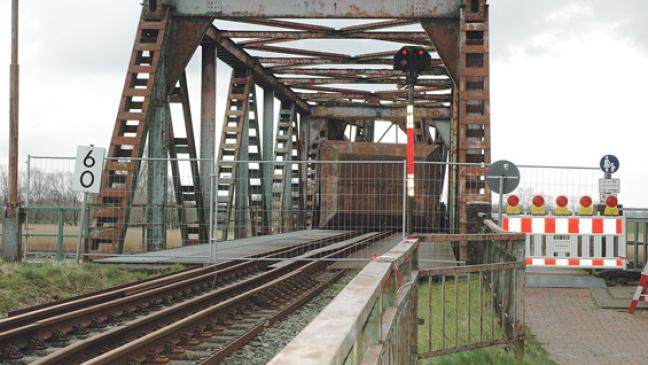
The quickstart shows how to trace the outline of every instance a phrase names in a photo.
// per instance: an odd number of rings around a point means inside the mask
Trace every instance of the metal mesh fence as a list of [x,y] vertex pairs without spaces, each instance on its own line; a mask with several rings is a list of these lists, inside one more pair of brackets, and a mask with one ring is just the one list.
[[[216,235],[219,240],[251,237],[260,235],[282,233],[313,228],[336,230],[403,232],[404,223],[403,194],[404,188],[403,163],[388,161],[318,162],[235,162],[226,161],[217,163],[214,185],[217,186]],[[258,170],[270,164],[272,176],[253,176],[252,172]],[[232,169],[238,172],[248,165],[250,174],[239,174],[234,178],[230,177]]]
[[[580,198],[586,195],[591,197],[595,202],[599,200],[598,185],[598,181],[603,175],[600,169],[592,167],[570,167],[548,166],[519,165],[520,175],[520,185],[511,193],[516,195],[520,198],[521,210],[530,210],[532,198],[536,195],[542,195],[545,201],[545,205],[548,210],[555,210],[555,201],[558,196],[566,196],[569,201],[568,206],[572,212],[578,209]],[[495,195],[492,203],[497,204]]]
[[[88,213],[84,228],[83,249],[84,253],[97,252],[104,253],[119,251],[129,254],[169,248],[208,243],[209,209],[196,200],[194,185],[196,181],[192,165],[200,160],[178,159],[161,159],[163,176],[150,184],[151,177],[147,172],[147,164],[158,162],[153,159],[136,160],[138,166],[128,179],[127,170],[113,169],[105,170],[102,177],[103,191],[99,194],[88,194]],[[78,237],[81,230],[81,210],[83,194],[71,190],[74,167],[74,157],[29,156],[25,189],[25,201],[26,220],[24,231],[24,256],[69,256],[75,254]],[[106,159],[103,164],[126,165],[125,159]],[[137,173],[137,179],[132,178]]]
[[[368,260],[387,251],[406,231],[406,196],[405,161],[223,161],[207,164],[213,166],[209,182],[197,179],[199,159],[139,159],[135,165],[121,159],[104,161],[112,166],[103,178],[104,191],[88,195],[88,218],[83,239],[83,250],[87,255],[118,256],[147,252],[158,260],[166,256],[197,262],[210,260],[241,259],[270,250],[300,247],[274,256],[274,260],[299,257],[303,259],[325,259],[327,254],[311,252],[335,241],[342,247],[351,245],[345,257],[328,257],[333,260]],[[25,207],[27,214],[24,236],[26,256],[62,256],[74,254],[81,226],[81,204],[83,195],[72,191],[71,184],[75,158],[30,156],[28,162]],[[414,214],[414,233],[457,233],[452,217],[458,214],[449,194],[450,174],[463,168],[475,168],[470,164],[456,164],[433,162],[416,162]],[[597,196],[599,172],[594,168],[537,166],[520,166],[521,184],[513,193],[519,195],[523,209],[528,209],[532,196],[542,193],[550,210],[557,195],[567,195],[574,210],[581,195]],[[484,187],[467,200],[483,201],[486,191]],[[151,164],[156,164],[157,176],[148,171]],[[497,212],[497,196],[493,194],[493,211]],[[211,242],[211,246],[187,251],[186,247],[201,247]],[[154,253],[159,250],[175,248],[180,250]],[[374,237],[362,236],[369,233],[380,233]]]

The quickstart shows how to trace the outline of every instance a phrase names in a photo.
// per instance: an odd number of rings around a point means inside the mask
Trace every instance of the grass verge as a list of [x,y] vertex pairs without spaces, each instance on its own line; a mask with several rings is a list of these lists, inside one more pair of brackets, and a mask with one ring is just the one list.
[[[418,344],[419,354],[428,351],[430,346],[430,333],[432,336],[432,349],[436,350],[442,348],[442,334],[445,334],[445,348],[450,348],[468,343],[470,332],[470,342],[473,343],[492,338],[502,338],[502,332],[497,321],[497,314],[493,317],[489,300],[489,294],[485,282],[481,287],[481,301],[479,280],[473,276],[469,286],[466,277],[458,279],[455,285],[454,278],[449,277],[445,285],[445,303],[441,299],[443,288],[441,282],[420,283],[418,290],[418,317],[424,319],[424,323],[418,327]],[[514,353],[507,351],[505,346],[496,346],[436,357],[419,361],[419,365],[497,364],[508,365],[555,365],[546,352],[531,333],[529,329],[525,327],[525,357],[521,360],[515,359]],[[445,321],[441,320],[444,303],[445,307]],[[429,309],[430,297],[432,305]],[[480,322],[480,312],[483,319]]]
[[[5,317],[7,312],[17,309],[57,300],[68,297],[144,279],[152,275],[150,272],[128,270],[122,266],[85,263],[79,265],[68,263],[6,263],[0,262],[0,318]],[[171,266],[169,270],[178,271],[182,266]]]

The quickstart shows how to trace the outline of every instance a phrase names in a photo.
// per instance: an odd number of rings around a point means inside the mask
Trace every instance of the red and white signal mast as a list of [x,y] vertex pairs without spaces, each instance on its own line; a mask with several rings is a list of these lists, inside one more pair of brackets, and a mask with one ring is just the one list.
[[407,134],[407,212],[406,225],[408,234],[413,234],[414,229],[413,224],[414,195],[415,191],[414,180],[415,173],[414,162],[414,93],[416,81],[420,72],[426,71],[431,68],[431,56],[425,48],[413,46],[405,46],[398,51],[394,57],[394,70],[406,71],[407,91],[407,118],[406,122]]

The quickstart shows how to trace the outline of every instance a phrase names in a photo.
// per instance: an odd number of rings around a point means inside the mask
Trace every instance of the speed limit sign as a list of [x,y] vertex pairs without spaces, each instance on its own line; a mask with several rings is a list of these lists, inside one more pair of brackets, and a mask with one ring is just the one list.
[[78,146],[77,151],[74,175],[73,174],[72,188],[74,192],[99,193],[101,184],[101,178],[105,153],[105,149],[96,147],[92,146]]

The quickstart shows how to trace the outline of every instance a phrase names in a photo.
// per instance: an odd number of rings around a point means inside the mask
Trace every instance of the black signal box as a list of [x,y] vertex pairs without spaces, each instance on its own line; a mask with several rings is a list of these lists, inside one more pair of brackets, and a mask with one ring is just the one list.
[[394,70],[409,71],[419,72],[429,70],[431,67],[431,57],[427,50],[421,47],[411,46],[405,46],[398,51],[394,56]]

